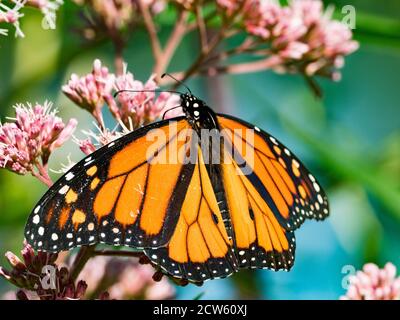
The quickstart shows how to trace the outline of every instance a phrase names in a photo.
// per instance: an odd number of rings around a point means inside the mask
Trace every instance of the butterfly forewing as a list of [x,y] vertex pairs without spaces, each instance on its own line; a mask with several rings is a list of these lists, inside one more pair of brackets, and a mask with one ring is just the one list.
[[[303,223],[306,218],[311,219],[322,220],[328,216],[329,212],[329,207],[326,195],[315,178],[306,168],[293,153],[276,139],[267,133],[252,125],[234,117],[225,115],[220,115],[218,119],[222,128],[227,130],[227,140],[235,146],[236,139],[231,138],[235,133],[228,134],[238,128],[249,129],[254,132],[254,138],[252,142],[254,150],[250,173],[245,175],[253,187],[257,190],[260,197],[264,199],[282,226],[288,230],[293,230],[299,227]],[[243,154],[239,149],[236,157],[243,158]],[[246,164],[246,158],[242,159]],[[244,143],[251,143],[245,140]]]
[[[37,204],[30,216],[25,231],[25,236],[35,249],[49,251],[60,251],[83,245],[102,243],[117,245],[126,245],[138,248],[163,246],[169,241],[179,216],[179,208],[191,177],[193,166],[185,165],[183,160],[166,163],[162,160],[169,157],[168,152],[179,152],[179,156],[184,157],[190,136],[186,131],[190,125],[184,118],[177,121],[168,121],[143,128],[105,146],[80,162],[56,182]],[[147,134],[153,129],[162,130],[164,140],[149,139]],[[169,148],[169,144],[174,144],[175,148]],[[159,181],[163,182],[161,188]]]

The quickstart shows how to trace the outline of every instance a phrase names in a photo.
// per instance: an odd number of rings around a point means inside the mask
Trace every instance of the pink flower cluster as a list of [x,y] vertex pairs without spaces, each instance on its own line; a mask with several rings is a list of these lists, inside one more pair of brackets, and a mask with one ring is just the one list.
[[[111,112],[116,119],[131,130],[138,128],[139,126],[147,124],[161,117],[166,110],[177,105],[179,100],[179,96],[168,93],[163,93],[156,97],[154,90],[158,88],[154,80],[154,75],[145,83],[134,79],[133,74],[125,70],[124,74],[117,76],[109,72],[107,68],[102,66],[100,60],[95,59],[92,72],[82,77],[73,74],[67,85],[64,85],[62,90],[69,98],[79,106],[91,112],[102,126],[101,110],[106,103]],[[115,99],[111,93],[113,89],[120,92]],[[176,115],[177,113],[172,112],[167,114],[170,117]]]
[[[63,3],[63,0],[56,0],[52,1],[46,0],[13,0],[14,5],[12,8],[1,2],[0,3],[0,23],[3,23],[13,25],[15,29],[15,37],[24,37],[24,33],[22,31],[20,27],[20,19],[25,15],[20,11],[25,7],[31,7],[39,9],[42,13],[47,24],[48,28],[55,29],[56,12]],[[0,35],[8,36],[8,29],[0,28]]]
[[[141,264],[139,259],[125,257],[95,256],[87,262],[79,275],[78,279],[73,279],[71,275],[74,267],[74,259],[65,260],[66,256],[53,253],[35,252],[30,245],[24,242],[21,259],[12,252],[6,252],[5,257],[12,269],[0,267],[0,276],[21,289],[17,293],[11,292],[7,293],[1,298],[9,300],[55,300],[110,299],[172,299],[175,295],[175,289],[165,277],[158,281],[153,280],[154,268],[148,264]],[[54,286],[48,286],[48,274],[43,267],[51,268],[55,271],[53,281]]]
[[[154,75],[149,78],[146,83],[134,79],[133,73],[125,72],[124,74],[116,78],[115,85],[115,90],[122,92],[118,94],[117,99],[119,106],[117,110],[117,117],[121,119],[129,128],[134,129],[138,127],[152,122],[161,117],[166,110],[179,105],[179,96],[165,92],[162,93],[156,97],[155,91],[158,87],[154,80],[155,76]],[[172,117],[177,115],[177,112],[172,111],[167,114],[168,117]],[[130,89],[137,92],[129,92]],[[122,90],[127,90],[129,91],[120,91]]]
[[[9,300],[73,300],[84,299],[88,286],[84,280],[74,281],[71,277],[70,270],[65,267],[58,267],[57,262],[63,259],[56,253],[51,253],[39,252],[36,254],[30,245],[24,242],[24,246],[21,252],[23,259],[11,252],[7,252],[5,256],[11,268],[11,271],[0,266],[0,276],[21,289],[17,293],[11,292],[6,293],[2,298]],[[98,297],[100,299],[109,299],[108,293],[103,291]],[[48,278],[49,274],[45,269],[54,269],[54,279]]]
[[33,106],[29,104],[26,105],[20,104],[15,107],[16,113],[16,117],[14,122],[4,124],[0,125],[0,166],[6,168],[19,174],[33,173],[34,167],[40,165],[40,160],[42,165],[46,165],[51,152],[66,142],[70,138],[78,122],[74,119],[69,120],[68,124],[64,124],[61,118],[56,116],[56,111],[51,111],[52,104],[46,101],[43,105],[37,104]]
[[241,11],[243,24],[249,34],[257,37],[270,44],[271,55],[275,62],[275,69],[284,72],[302,72],[308,76],[321,75],[330,77],[334,80],[340,80],[340,74],[337,70],[343,66],[343,57],[350,54],[358,49],[358,43],[352,39],[352,31],[344,24],[331,19],[331,15],[328,11],[324,12],[323,3],[319,0],[290,0],[288,6],[282,6],[278,0],[218,0],[218,4],[230,13],[235,12],[240,5],[244,7]]
[[350,277],[350,285],[346,294],[347,295],[341,297],[342,300],[400,300],[400,277],[396,277],[396,267],[391,263],[387,263],[383,269],[379,269],[379,267],[372,263],[369,263],[364,266],[362,271],[358,271],[355,275]]
[[94,117],[101,123],[102,121],[101,110],[106,100],[112,99],[111,94],[113,87],[114,79],[114,75],[110,73],[107,67],[102,66],[101,61],[96,59],[93,64],[92,72],[84,76],[80,77],[76,74],[72,74],[70,79],[67,84],[62,87],[62,91],[74,102],[79,106],[93,114]]
[[89,5],[91,10],[93,10],[98,16],[102,18],[104,25],[110,30],[119,30],[124,27],[131,22],[134,15],[135,5],[134,1],[128,0],[94,0],[90,1],[84,0],[73,0],[79,5]]
[[[89,26],[89,30],[93,31],[94,33],[103,31],[105,29],[112,33],[113,32],[120,32],[126,30],[129,25],[131,25],[139,19],[140,15],[138,1],[126,0],[74,0],[74,2],[81,6],[86,5],[87,7],[93,14],[92,20],[94,18],[101,21],[103,28],[90,28],[94,26]],[[166,4],[166,0],[140,0],[147,6],[148,6],[153,14],[157,14],[164,10]]]

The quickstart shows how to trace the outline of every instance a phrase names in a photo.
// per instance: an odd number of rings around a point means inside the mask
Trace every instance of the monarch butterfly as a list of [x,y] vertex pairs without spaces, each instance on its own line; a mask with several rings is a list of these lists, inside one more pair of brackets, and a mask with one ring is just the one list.
[[[127,246],[142,250],[148,258],[170,276],[196,282],[226,277],[243,268],[267,268],[275,270],[289,270],[294,264],[295,240],[294,231],[307,219],[324,220],[329,214],[327,197],[316,180],[292,152],[271,135],[244,121],[228,115],[218,114],[191,93],[180,94],[180,105],[185,115],[147,125],[112,142],[96,151],[75,165],[52,186],[33,209],[25,229],[25,238],[37,250],[53,252],[68,250],[78,246],[100,243]],[[217,140],[202,135],[202,130],[209,130],[221,134]],[[252,139],[237,134],[238,130],[253,132]],[[164,139],[149,138],[149,133],[160,132]],[[247,147],[253,151],[252,158],[245,152]],[[155,161],[163,158],[174,159],[176,161]],[[191,161],[185,161],[189,155],[195,155]],[[215,161],[215,155],[223,161]]]

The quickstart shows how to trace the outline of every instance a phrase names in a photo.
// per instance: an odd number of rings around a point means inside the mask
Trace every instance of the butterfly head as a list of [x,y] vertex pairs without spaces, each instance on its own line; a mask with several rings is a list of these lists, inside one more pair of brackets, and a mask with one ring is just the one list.
[[199,99],[193,95],[188,93],[180,95],[181,101],[181,105],[183,110],[187,117],[191,119],[197,120],[201,119],[202,111],[204,112],[204,107],[206,106],[205,102]]

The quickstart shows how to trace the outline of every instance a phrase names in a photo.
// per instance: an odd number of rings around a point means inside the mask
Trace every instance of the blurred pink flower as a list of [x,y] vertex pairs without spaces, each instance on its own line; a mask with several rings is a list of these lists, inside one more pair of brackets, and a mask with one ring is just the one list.
[[324,8],[323,7],[323,2],[319,0],[291,0],[290,5],[295,15],[301,17],[303,24],[308,28],[314,25],[319,23],[322,17]]
[[198,0],[174,0],[171,2],[174,2],[179,5],[188,10],[192,10],[197,1],[198,2],[200,1]]
[[[0,23],[7,23],[13,25],[15,29],[15,36],[18,37],[24,37],[24,34],[21,29],[19,19],[23,17],[25,15],[20,12],[20,11],[24,6],[24,1],[23,1],[18,0],[14,1],[14,7],[12,8],[8,7],[8,6],[1,2],[0,3]],[[6,29],[0,29],[0,34],[4,35],[8,35],[8,30]]]
[[161,281],[156,282],[152,282],[146,289],[144,294],[146,298],[146,299],[153,300],[157,300],[170,299],[174,297],[176,293],[175,292],[175,288],[168,282],[167,278],[162,278]]
[[[169,299],[173,297],[175,293],[173,286],[168,282],[167,278],[162,278],[160,282],[155,282],[152,277],[154,273],[154,268],[149,265],[143,265],[136,263],[130,263],[120,275],[119,280],[108,289],[110,296],[114,299],[142,298],[147,299],[157,298],[158,299]],[[158,293],[153,291],[160,289]]]
[[80,107],[92,113],[98,122],[102,124],[101,110],[105,102],[105,99],[112,99],[111,94],[115,76],[109,72],[108,68],[103,66],[100,60],[96,59],[93,64],[92,72],[84,76],[80,77],[76,74],[72,74],[70,79],[67,84],[62,87],[62,91],[75,103]]
[[83,134],[85,134],[86,138],[82,140],[75,138],[74,141],[79,147],[84,154],[88,155],[90,154],[99,148],[123,136],[131,131],[124,127],[122,131],[110,130],[107,128],[102,129],[96,125],[97,132],[90,130],[82,130]]
[[40,279],[42,272],[42,268],[46,265],[55,266],[55,262],[58,256],[57,254],[41,252],[36,254],[30,245],[24,242],[23,249],[21,250],[22,260],[12,252],[8,251],[5,256],[12,269],[10,271],[0,266],[0,276],[4,278],[11,283],[21,288],[24,288],[28,290],[33,290],[41,286]]
[[[116,78],[115,85],[115,90],[137,90],[135,91],[146,90],[143,92],[133,92],[123,91],[118,94],[117,99],[119,105],[118,114],[123,123],[131,129],[135,129],[141,126],[152,122],[161,117],[166,110],[179,105],[179,101],[180,99],[178,95],[165,92],[162,92],[157,98],[154,91],[158,88],[154,80],[155,76],[151,76],[146,83],[134,79],[133,73],[128,72],[124,72],[124,74]],[[172,111],[166,114],[166,116],[171,117],[175,116],[179,113]]]
[[[134,15],[134,11],[136,6],[134,2],[130,0],[91,0],[90,3],[91,8],[97,15],[101,17],[104,23],[108,29],[115,30],[119,30],[124,27],[130,22],[131,22]],[[75,1],[84,3],[88,1],[79,1]]]
[[[12,269],[10,271],[0,266],[0,276],[21,289],[16,293],[9,292],[3,297],[7,299],[30,300],[71,300],[84,299],[87,295],[88,284],[83,280],[74,281],[71,276],[69,269],[58,265],[59,255],[55,253],[48,253],[40,251],[36,254],[31,246],[25,241],[21,252],[22,260],[17,256],[11,252],[7,252],[5,256]],[[108,294],[105,292],[100,295],[97,292],[95,296],[101,299],[108,299]],[[92,265],[92,272],[97,269]],[[98,291],[103,292],[103,290]]]
[[124,258],[118,257],[97,256],[88,261],[81,273],[80,278],[84,279],[88,286],[87,294],[91,294],[98,291],[99,288],[106,288],[109,294],[111,299],[167,299],[172,298],[175,294],[174,288],[165,277],[159,282],[155,282],[152,277],[154,273],[154,268],[150,265],[145,265],[139,264],[137,258]]
[[387,263],[383,269],[379,269],[379,267],[373,263],[369,263],[364,266],[362,271],[358,271],[355,275],[350,277],[350,285],[346,294],[347,295],[341,297],[342,300],[396,300],[400,299],[400,277],[396,277],[396,267],[391,263]]
[[37,104],[33,106],[29,104],[25,105],[19,104],[15,107],[16,115],[15,122],[0,125],[0,166],[6,168],[19,174],[34,173],[34,166],[40,166],[40,160],[42,165],[46,165],[51,152],[66,142],[71,136],[76,127],[77,123],[76,119],[70,119],[67,125],[60,118],[56,116],[56,111],[51,111],[52,104],[46,101],[43,105]]
[[[88,8],[100,22],[103,30],[92,30],[95,32],[104,31],[104,29],[108,30],[109,34],[112,34],[116,32],[120,32],[127,29],[127,27],[139,19],[140,17],[138,1],[126,0],[73,0],[79,5],[87,5]],[[157,14],[164,10],[166,4],[166,0],[141,0],[148,6],[153,14]]]
[[93,144],[92,139],[88,138],[82,140],[76,139],[74,139],[74,140],[79,147],[82,152],[86,155],[90,155],[92,153],[97,149],[95,145]]
[[[332,20],[329,12],[324,12],[323,3],[319,0],[290,0],[288,6],[283,6],[276,0],[245,0],[243,12],[243,23],[248,33],[271,43],[271,56],[275,62],[274,69],[283,72],[298,72],[305,73],[308,77],[316,74],[326,76],[338,81],[340,77],[338,70],[343,66],[343,57],[350,54],[358,49],[358,43],[352,39],[352,32],[345,24]],[[223,0],[218,3],[235,3],[235,1]]]
[[[24,33],[22,31],[20,27],[20,19],[25,15],[20,12],[24,7],[31,7],[39,9],[42,13],[47,24],[50,29],[55,29],[56,16],[56,12],[63,3],[63,0],[56,0],[52,1],[48,0],[13,0],[14,6],[15,7],[11,8],[2,2],[0,2],[0,23],[4,22],[5,23],[12,24],[16,30],[15,35],[17,37],[24,37]],[[8,35],[8,29],[0,29],[0,35]]]
[[48,0],[27,0],[26,2],[26,6],[34,7],[39,9],[42,13],[46,22],[48,27],[51,29],[55,29],[56,25],[56,13],[57,11],[63,3],[63,0],[56,0],[52,1]]
[[216,2],[219,7],[223,9],[228,16],[232,15],[239,7],[241,4],[245,2],[246,1],[230,0],[217,0]]
[[[85,76],[79,77],[73,73],[67,85],[64,85],[62,89],[67,96],[79,106],[89,111],[96,119],[100,127],[104,127],[102,117],[102,108],[104,104],[107,104],[113,116],[127,128],[131,131],[141,126],[152,122],[161,117],[166,110],[179,105],[179,96],[177,95],[164,92],[157,96],[154,91],[158,88],[154,80],[155,76],[151,76],[146,83],[136,80],[132,73],[126,71],[126,66],[123,74],[117,77],[101,64],[100,60],[96,59],[93,65],[93,71]],[[103,141],[99,141],[103,145],[118,137],[118,134],[110,136],[113,132],[101,129],[102,136]],[[111,93],[113,88],[117,91],[122,90],[115,99]],[[167,113],[168,117],[176,116],[179,113],[175,110]],[[144,92],[128,92],[129,90],[136,91],[144,90]]]
[[264,1],[258,0],[246,0],[243,10],[244,14],[244,24],[247,31],[251,34],[259,37],[265,40],[270,38],[273,26],[277,24],[282,13],[282,9],[280,6],[278,1],[274,0],[268,0]]

